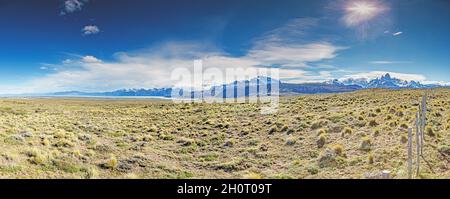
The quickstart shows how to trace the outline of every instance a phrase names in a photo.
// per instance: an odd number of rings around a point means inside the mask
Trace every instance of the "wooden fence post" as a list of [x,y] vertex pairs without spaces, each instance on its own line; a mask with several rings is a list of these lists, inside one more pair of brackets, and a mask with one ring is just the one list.
[[416,176],[418,176],[419,175],[420,163],[421,148],[420,139],[420,134],[417,130],[416,132],[416,153],[417,157],[416,166]]
[[424,137],[426,122],[426,116],[427,108],[426,103],[427,97],[425,93],[424,96],[422,98],[422,105],[421,122],[421,131],[420,133],[421,137],[420,142],[421,148],[420,155],[423,155],[423,147]]
[[411,179],[412,177],[412,130],[410,127],[408,130],[408,179]]

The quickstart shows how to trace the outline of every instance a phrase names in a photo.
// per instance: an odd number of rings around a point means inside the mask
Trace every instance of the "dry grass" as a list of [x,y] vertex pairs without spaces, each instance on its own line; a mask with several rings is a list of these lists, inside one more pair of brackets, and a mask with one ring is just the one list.
[[[312,95],[282,98],[279,112],[274,115],[261,115],[257,104],[174,104],[168,101],[146,100],[53,99],[0,99],[0,178],[362,178],[364,173],[389,169],[395,178],[404,178],[406,174],[406,145],[404,138],[407,126],[412,127],[419,97],[424,93],[420,90],[389,91],[385,90],[368,90],[353,93],[326,95]],[[450,89],[437,89],[431,91],[428,102],[429,114],[424,155],[429,164],[422,164],[421,176],[427,178],[450,178]]]

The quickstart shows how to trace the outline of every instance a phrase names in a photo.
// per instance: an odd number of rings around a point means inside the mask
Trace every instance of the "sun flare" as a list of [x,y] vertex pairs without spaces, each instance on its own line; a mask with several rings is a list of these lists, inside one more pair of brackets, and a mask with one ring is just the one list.
[[385,6],[380,2],[375,0],[369,1],[371,0],[353,0],[348,2],[345,6],[345,15],[344,19],[347,25],[350,26],[356,26],[373,19],[380,14],[385,10]]
[[369,4],[366,2],[355,2],[354,4],[347,8],[348,11],[353,12],[360,15],[371,15],[375,12],[377,11],[377,7],[373,5]]

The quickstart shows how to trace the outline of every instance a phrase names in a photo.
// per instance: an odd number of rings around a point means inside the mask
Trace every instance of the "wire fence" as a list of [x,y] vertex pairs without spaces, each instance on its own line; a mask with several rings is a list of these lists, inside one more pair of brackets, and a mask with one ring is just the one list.
[[[413,131],[412,127],[408,129],[408,146],[407,144],[408,158],[407,164],[408,170],[408,179],[412,179],[419,176],[420,172],[420,161],[423,156],[424,140],[424,133],[426,124],[427,104],[427,94],[422,96],[421,103],[419,103],[419,109],[416,114],[415,123],[415,142],[413,143]],[[413,154],[413,148],[414,150],[413,144],[415,145],[415,154]],[[413,167],[415,167],[415,176],[413,171]],[[413,161],[415,155],[415,163]]]

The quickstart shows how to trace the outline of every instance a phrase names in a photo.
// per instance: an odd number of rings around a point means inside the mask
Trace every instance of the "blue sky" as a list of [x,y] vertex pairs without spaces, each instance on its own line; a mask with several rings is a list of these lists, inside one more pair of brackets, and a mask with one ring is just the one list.
[[286,0],[280,1],[262,0],[150,0],[0,0],[0,89],[0,93],[61,91],[67,90],[102,91],[134,87],[157,87],[172,86],[173,82],[168,81],[171,70],[175,67],[191,65],[193,59],[203,59],[206,67],[226,68],[231,67],[280,67],[282,76],[286,81],[301,82],[322,81],[333,78],[363,77],[372,78],[386,72],[390,72],[399,78],[419,80],[425,82],[449,82],[450,45],[450,0],[340,0],[336,1],[326,0]]

